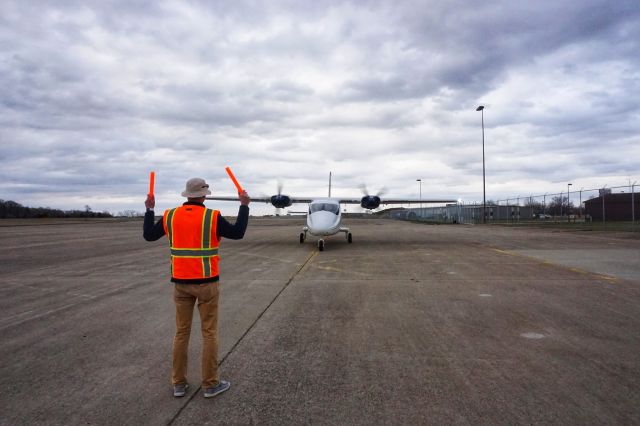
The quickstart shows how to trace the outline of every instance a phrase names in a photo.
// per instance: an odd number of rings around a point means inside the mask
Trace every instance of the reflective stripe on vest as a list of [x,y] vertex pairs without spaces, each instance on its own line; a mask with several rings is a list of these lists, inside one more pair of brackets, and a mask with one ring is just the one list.
[[218,255],[218,249],[183,249],[171,248],[171,256],[181,257],[200,258],[216,256]]
[[170,243],[172,277],[180,279],[197,279],[214,277],[218,275],[218,248],[219,242],[216,236],[218,211],[208,209],[200,206],[186,205],[165,211],[164,220],[164,227]]

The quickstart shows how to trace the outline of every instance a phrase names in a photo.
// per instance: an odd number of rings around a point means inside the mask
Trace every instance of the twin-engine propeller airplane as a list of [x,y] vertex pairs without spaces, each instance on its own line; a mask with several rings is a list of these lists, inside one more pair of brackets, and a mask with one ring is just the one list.
[[[331,174],[329,184],[329,193],[327,198],[316,198],[292,197],[281,193],[282,185],[278,184],[278,194],[268,197],[252,197],[252,202],[264,202],[272,204],[276,208],[285,208],[297,203],[308,203],[309,207],[306,216],[307,226],[303,227],[299,235],[300,244],[304,243],[308,234],[318,237],[317,244],[319,251],[323,251],[325,247],[324,237],[343,232],[348,243],[353,243],[353,235],[347,227],[341,227],[341,204],[358,204],[365,209],[370,210],[376,209],[382,204],[404,204],[454,203],[458,200],[444,199],[381,199],[382,191],[376,195],[369,195],[363,184],[362,188],[364,195],[360,198],[331,198]],[[219,196],[207,196],[207,200],[230,201],[237,201],[237,197]]]

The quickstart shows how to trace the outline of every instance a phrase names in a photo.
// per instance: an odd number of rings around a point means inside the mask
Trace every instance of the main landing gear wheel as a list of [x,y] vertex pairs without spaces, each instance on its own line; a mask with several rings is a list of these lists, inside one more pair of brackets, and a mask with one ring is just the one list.
[[347,235],[347,240],[350,245],[353,241],[352,237],[352,233],[349,232]]
[[302,231],[299,236],[299,240],[300,244],[303,244],[305,240],[305,235]]
[[319,240],[318,243],[318,247],[319,251],[324,251],[325,245],[324,240]]

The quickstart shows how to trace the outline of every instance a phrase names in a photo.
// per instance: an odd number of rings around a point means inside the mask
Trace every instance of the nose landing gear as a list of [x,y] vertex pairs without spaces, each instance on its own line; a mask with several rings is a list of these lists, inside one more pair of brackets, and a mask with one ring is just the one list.
[[[351,233],[348,228],[340,228],[339,232],[343,232],[348,243],[351,244],[353,241],[353,237]],[[302,245],[306,240],[308,229],[306,226],[299,235],[299,241]],[[319,239],[317,242],[317,247],[319,251],[324,251],[326,246],[324,239]]]

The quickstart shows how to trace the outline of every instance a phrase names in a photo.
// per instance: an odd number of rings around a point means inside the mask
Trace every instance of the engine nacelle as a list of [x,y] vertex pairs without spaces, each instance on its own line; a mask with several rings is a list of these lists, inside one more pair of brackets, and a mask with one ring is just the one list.
[[273,195],[270,199],[272,205],[277,208],[283,208],[288,207],[292,205],[292,202],[290,197],[286,195]]
[[361,207],[372,210],[378,208],[380,204],[381,201],[379,196],[378,196],[367,195],[362,197],[361,202]]

